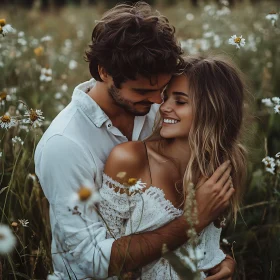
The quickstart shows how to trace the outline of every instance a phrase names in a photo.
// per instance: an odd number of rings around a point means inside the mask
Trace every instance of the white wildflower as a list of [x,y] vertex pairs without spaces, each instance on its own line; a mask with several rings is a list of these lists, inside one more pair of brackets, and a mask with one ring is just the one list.
[[27,117],[27,119],[25,119],[24,118],[23,123],[27,123],[32,125],[34,128],[39,127],[41,126],[44,119],[43,114],[41,110],[37,110],[32,109],[25,111],[24,117]]
[[73,70],[77,68],[78,64],[75,60],[70,60],[69,65],[68,66],[70,70]]
[[274,108],[275,113],[276,113],[280,114],[280,105],[276,105]]
[[35,182],[37,181],[36,176],[35,174],[31,174],[29,173],[27,177],[28,179],[32,179],[34,183]]
[[266,157],[261,161],[265,164],[265,167],[266,171],[272,174],[276,174],[274,173],[276,164],[275,163],[275,159],[271,157],[268,156]]
[[229,44],[234,45],[235,45],[237,49],[240,49],[240,47],[244,47],[245,45],[245,40],[246,39],[242,38],[242,35],[239,37],[235,35],[233,35],[228,41]]
[[16,125],[17,123],[16,119],[12,117],[11,117],[9,113],[6,113],[6,114],[0,117],[0,127],[3,128],[8,129]]
[[266,106],[269,107],[273,107],[274,105],[270,98],[265,98],[260,101]]
[[18,219],[19,223],[24,227],[28,227],[29,221],[25,219]]
[[222,241],[225,245],[229,245],[229,243],[227,239],[223,238]]
[[17,142],[18,143],[21,145],[25,144],[24,143],[24,141],[22,141],[22,139],[20,137],[16,136],[13,138],[12,137],[12,142],[14,146]]
[[61,86],[61,90],[65,92],[69,89],[68,88],[67,84],[64,84]]
[[0,34],[2,34],[4,36],[9,33],[15,33],[16,31],[10,24],[6,24],[6,20],[4,19],[0,19]]
[[128,184],[130,185],[129,190],[129,195],[133,196],[135,193],[139,193],[143,191],[142,190],[146,187],[146,183],[144,183],[140,180],[142,179],[137,180],[134,178],[132,178],[128,180]]
[[52,69],[48,68],[42,68],[41,70],[40,81],[49,82],[52,80]]
[[266,14],[266,19],[271,21],[272,25],[275,26],[275,24],[279,17],[279,14],[274,12],[271,13],[270,12],[267,16]]
[[186,18],[188,21],[192,21],[194,19],[194,15],[192,13],[188,13],[187,15],[186,13]]
[[191,248],[193,247],[189,248],[188,252],[189,256],[189,258],[195,261],[198,261],[203,259],[204,257],[204,253],[200,249],[196,247],[197,248]]
[[7,225],[1,224],[0,225],[0,254],[6,254],[11,252],[14,247],[16,243],[16,239],[12,232],[12,231]]
[[274,103],[278,105],[280,105],[280,98],[278,97],[274,97],[272,98],[271,98]]
[[92,206],[100,201],[100,196],[98,191],[93,183],[94,182],[87,181],[86,180],[74,194],[73,194],[71,200],[70,198],[70,202],[71,206],[75,206],[78,204],[83,204],[87,206]]
[[48,42],[52,40],[52,37],[48,35],[46,36],[45,36],[41,38],[41,42]]
[[280,157],[280,152],[278,152],[275,156],[276,158]]
[[55,99],[61,99],[62,95],[62,93],[58,92],[55,94]]

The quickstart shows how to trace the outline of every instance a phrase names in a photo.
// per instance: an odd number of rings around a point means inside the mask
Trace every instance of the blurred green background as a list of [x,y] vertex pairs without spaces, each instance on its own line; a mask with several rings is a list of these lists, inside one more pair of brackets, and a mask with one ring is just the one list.
[[[12,254],[1,258],[3,279],[46,279],[46,275],[52,271],[50,252],[50,233],[48,219],[48,206],[40,188],[38,181],[31,176],[34,172],[33,154],[36,144],[54,117],[69,103],[74,87],[78,84],[91,78],[88,69],[88,64],[84,61],[83,56],[91,37],[91,33],[95,23],[104,11],[120,1],[65,0],[61,1],[1,0],[0,9],[0,19],[4,18],[16,31],[0,38],[0,93],[8,94],[9,98],[0,100],[0,117],[6,112],[19,117],[25,113],[18,100],[24,101],[30,108],[42,110],[45,118],[42,128],[32,129],[23,126],[13,128],[8,131],[0,130],[0,150],[4,155],[0,158],[1,174],[0,204],[2,212],[2,222],[11,226],[18,239],[17,248]],[[280,279],[280,228],[279,217],[280,185],[279,181],[280,167],[275,166],[275,175],[266,171],[262,159],[266,156],[274,157],[280,150],[280,116],[261,102],[262,98],[280,97],[280,19],[273,22],[265,17],[270,13],[279,14],[280,1],[241,0],[237,1],[195,1],[155,0],[147,2],[166,16],[176,28],[176,34],[186,54],[205,53],[220,53],[229,55],[240,67],[246,78],[250,95],[246,108],[249,112],[248,121],[245,127],[244,139],[249,153],[247,187],[241,213],[238,218],[236,227],[230,222],[223,231],[222,244],[227,252],[232,252],[237,262],[237,268],[235,279]],[[240,49],[228,44],[228,39],[234,34],[245,37],[246,45]],[[17,135],[24,140],[24,146],[13,146],[11,139]],[[52,73],[48,75],[48,81],[40,79],[42,68],[52,69]],[[29,223],[28,227],[10,225],[20,219],[28,219]]]

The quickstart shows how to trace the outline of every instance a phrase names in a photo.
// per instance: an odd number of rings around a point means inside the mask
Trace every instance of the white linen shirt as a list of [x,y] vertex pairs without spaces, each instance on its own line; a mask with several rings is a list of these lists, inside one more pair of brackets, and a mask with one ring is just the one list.
[[[85,181],[91,181],[97,188],[101,188],[103,167],[109,154],[113,147],[128,140],[112,123],[110,119],[98,105],[86,92],[95,85],[95,79],[89,81],[81,84],[74,89],[72,100],[67,107],[58,114],[44,134],[37,146],[35,153],[35,170],[45,195],[50,203],[50,219],[52,235],[52,255],[55,274],[60,279],[85,279],[104,279],[108,277],[108,269],[113,238],[106,239],[106,231],[95,210],[85,209],[82,205],[78,205],[81,216],[70,209],[70,202],[74,195]],[[158,105],[154,104],[147,116],[135,116],[134,125],[132,140],[142,140],[151,134]]]

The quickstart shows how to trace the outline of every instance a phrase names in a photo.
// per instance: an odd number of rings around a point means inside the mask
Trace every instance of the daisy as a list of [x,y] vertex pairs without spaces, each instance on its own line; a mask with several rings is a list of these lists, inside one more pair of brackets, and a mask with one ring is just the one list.
[[8,129],[16,125],[17,123],[16,119],[12,117],[7,113],[6,114],[0,117],[0,127],[3,128]]
[[25,219],[18,219],[19,223],[24,227],[28,227],[29,221]]
[[0,94],[0,101],[5,101],[3,100],[10,101],[11,101],[12,98],[11,97],[6,91],[2,91]]
[[42,56],[44,52],[44,48],[41,46],[38,47],[34,49],[34,53],[37,57]]
[[31,124],[34,128],[39,127],[40,127],[42,123],[45,118],[41,115],[43,114],[41,110],[35,110],[31,108],[31,109],[26,111],[24,115],[25,117],[29,117],[28,118],[23,120],[23,123],[27,123]]
[[100,201],[100,196],[96,188],[93,183],[89,182],[90,181],[85,181],[80,187],[77,192],[74,193],[71,199],[70,203],[76,206],[78,204],[82,204],[88,206],[92,206]]
[[280,98],[278,97],[273,97],[272,100],[275,104],[280,105]]
[[265,164],[265,167],[266,171],[272,174],[276,174],[274,173],[276,164],[275,163],[275,159],[271,157],[268,156],[266,157],[261,161]]
[[245,45],[245,40],[246,39],[242,38],[242,35],[239,37],[235,35],[233,35],[228,41],[229,44],[234,45],[235,45],[237,49],[240,49],[240,47],[244,47]]
[[73,70],[77,68],[78,64],[75,60],[70,60],[69,65],[68,66],[70,70]]
[[46,36],[45,36],[41,38],[41,42],[48,42],[52,40],[52,37],[48,35]]
[[280,115],[280,105],[276,105],[274,108],[275,113],[279,113]]
[[52,79],[52,69],[46,68],[42,68],[41,70],[40,81],[50,82]]
[[16,136],[13,138],[12,137],[12,142],[14,146],[17,142],[18,143],[21,145],[25,144],[24,143],[24,141],[22,141],[22,139],[20,137]]
[[265,98],[260,101],[266,106],[269,107],[273,107],[274,105],[270,98]]
[[128,181],[128,185],[130,186],[129,189],[129,195],[133,196],[133,195],[137,193],[141,193],[144,188],[146,187],[146,183],[141,182],[141,179],[138,180],[134,178],[130,178]]
[[7,225],[1,224],[0,225],[0,254],[6,254],[12,251],[16,243],[16,239],[12,232],[12,231]]
[[266,19],[271,21],[272,25],[275,26],[275,22],[277,21],[279,17],[278,13],[272,12],[273,13],[268,13],[270,14],[266,15]]
[[6,20],[4,19],[0,19],[0,34],[2,34],[4,36],[9,33],[11,33],[15,32],[15,29],[13,28],[12,27],[10,24],[6,24]]

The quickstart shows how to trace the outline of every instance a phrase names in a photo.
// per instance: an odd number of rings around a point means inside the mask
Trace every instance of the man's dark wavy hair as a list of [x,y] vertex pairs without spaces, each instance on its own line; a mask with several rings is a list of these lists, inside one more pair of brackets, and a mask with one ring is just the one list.
[[93,30],[91,43],[85,54],[85,58],[89,65],[91,75],[98,81],[102,81],[98,72],[98,65],[103,67],[106,71],[112,77],[116,87],[120,88],[122,83],[128,80],[134,80],[138,74],[147,78],[151,79],[152,76],[160,74],[177,74],[183,67],[182,50],[174,37],[175,28],[169,24],[168,19],[160,14],[158,11],[153,12],[148,4],[144,2],[138,2],[133,5],[124,4],[120,4],[105,13]]

